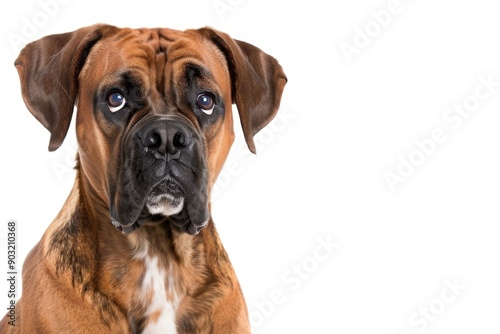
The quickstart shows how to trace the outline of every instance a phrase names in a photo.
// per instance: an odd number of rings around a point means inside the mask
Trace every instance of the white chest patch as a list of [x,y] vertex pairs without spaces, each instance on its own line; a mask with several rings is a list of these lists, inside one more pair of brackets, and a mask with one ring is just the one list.
[[[158,258],[154,257],[146,256],[144,260],[145,262],[145,273],[141,289],[141,296],[150,296],[152,293],[152,300],[144,300],[148,303],[146,315],[156,317],[148,321],[146,327],[142,333],[145,334],[163,333],[170,334],[176,334],[175,315],[179,300],[174,293],[168,295],[174,296],[172,301],[168,299],[165,282],[172,283],[172,279],[167,274],[158,264]],[[169,286],[171,290],[171,283]]]

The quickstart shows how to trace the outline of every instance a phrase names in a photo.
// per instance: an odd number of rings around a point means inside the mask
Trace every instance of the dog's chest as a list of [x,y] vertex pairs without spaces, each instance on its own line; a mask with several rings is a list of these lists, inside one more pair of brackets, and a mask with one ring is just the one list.
[[145,334],[160,333],[176,334],[175,315],[179,303],[179,299],[174,289],[173,283],[173,279],[169,274],[166,269],[162,267],[158,260],[158,257],[149,255],[144,257],[145,270],[141,286],[139,290],[140,298],[146,307],[146,311],[145,315],[147,319],[144,329],[141,333]]

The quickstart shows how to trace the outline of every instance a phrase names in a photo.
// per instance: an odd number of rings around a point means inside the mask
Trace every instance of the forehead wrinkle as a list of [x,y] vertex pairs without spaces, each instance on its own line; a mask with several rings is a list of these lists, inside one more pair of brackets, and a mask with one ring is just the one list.
[[162,95],[166,94],[164,91],[166,79],[166,67],[168,60],[167,51],[175,40],[179,32],[173,30],[161,29],[138,29],[136,42],[137,44],[137,49],[141,49],[143,52],[142,57],[145,61],[144,66],[150,69],[150,83],[152,87],[156,87],[156,90]]
[[[145,92],[150,92],[152,88],[157,87],[163,75],[163,67],[158,67],[158,64],[164,64],[165,62],[158,59],[158,51],[161,46],[154,37],[154,33],[145,33],[131,30],[126,33],[121,33],[114,36],[105,41],[97,51],[95,55],[95,63],[99,65],[101,76],[103,72],[109,74],[109,81],[120,81],[125,73],[133,74],[132,77],[143,86]],[[115,50],[115,52],[109,52],[109,50]],[[121,51],[126,50],[126,52]]]

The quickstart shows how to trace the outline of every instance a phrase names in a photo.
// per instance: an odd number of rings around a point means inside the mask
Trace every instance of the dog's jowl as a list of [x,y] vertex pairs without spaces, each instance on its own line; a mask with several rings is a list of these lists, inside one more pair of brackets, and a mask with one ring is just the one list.
[[286,77],[277,61],[253,45],[233,39],[226,34],[209,28],[181,31],[166,29],[130,29],[96,24],[72,32],[44,37],[26,46],[14,62],[19,74],[23,99],[28,109],[50,132],[49,151],[56,150],[63,142],[75,110],[78,151],[76,159],[76,179],[68,199],[39,242],[26,258],[23,270],[23,295],[16,305],[15,327],[6,316],[0,324],[0,333],[249,333],[250,329],[245,302],[237,279],[214,226],[210,211],[210,192],[228,154],[234,138],[232,105],[236,103],[247,146],[255,153],[253,136],[271,121],[278,110]]

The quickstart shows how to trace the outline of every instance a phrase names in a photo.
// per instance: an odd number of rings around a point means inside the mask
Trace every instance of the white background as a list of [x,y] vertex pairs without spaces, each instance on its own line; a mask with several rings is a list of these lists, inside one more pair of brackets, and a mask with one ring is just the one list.
[[[0,70],[1,75],[0,150],[0,220],[3,231],[0,253],[0,305],[7,305],[6,263],[5,226],[10,218],[18,221],[18,256],[21,263],[62,206],[72,184],[74,173],[70,171],[76,147],[73,132],[57,152],[47,152],[49,133],[28,113],[21,98],[18,78],[13,63],[20,49],[11,41],[14,37],[34,40],[48,34],[70,31],[98,22],[137,27],[195,28],[209,25],[255,45],[277,58],[289,78],[278,119],[256,138],[258,153],[254,158],[244,150],[240,132],[218,193],[213,196],[213,217],[243,287],[255,333],[498,333],[500,329],[499,211],[500,195],[500,86],[481,87],[481,78],[500,83],[500,20],[493,0],[443,1],[320,1],[210,0],[188,1],[67,1],[54,7],[55,0],[2,2],[0,13]],[[446,121],[447,110],[468,102],[473,110],[461,123]],[[392,191],[384,174],[397,173],[406,173]],[[340,46],[357,47],[357,52],[346,58]],[[441,143],[428,144],[434,132],[441,131]],[[327,254],[322,244],[336,243],[338,247]],[[402,167],[401,159],[415,162],[415,167]],[[427,143],[427,156],[415,143]],[[458,285],[454,292],[447,285]],[[226,4],[225,11],[215,9]],[[393,10],[389,20],[386,10]],[[481,92],[482,101],[474,97]]]

